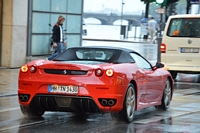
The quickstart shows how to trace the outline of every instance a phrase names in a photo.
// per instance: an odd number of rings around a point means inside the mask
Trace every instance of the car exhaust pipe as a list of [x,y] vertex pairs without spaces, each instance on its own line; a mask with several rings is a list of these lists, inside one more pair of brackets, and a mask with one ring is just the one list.
[[19,100],[22,102],[27,102],[29,100],[30,96],[29,94],[20,94],[19,96]]
[[24,102],[27,102],[28,100],[29,99],[27,95],[24,95]]
[[19,100],[23,102],[24,100],[24,96],[23,95],[19,95]]
[[115,104],[114,100],[109,100],[108,103],[109,106],[113,106]]
[[102,99],[101,104],[104,106],[108,105],[107,104],[107,100],[106,99]]

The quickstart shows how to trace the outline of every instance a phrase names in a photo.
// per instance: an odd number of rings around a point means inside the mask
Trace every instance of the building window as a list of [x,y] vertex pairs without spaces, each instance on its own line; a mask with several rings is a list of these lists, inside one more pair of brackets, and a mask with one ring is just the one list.
[[70,47],[75,46],[79,46],[81,45],[82,35],[82,24],[83,4],[83,0],[30,0],[29,7],[29,16],[30,20],[29,18],[28,45],[28,55],[32,56],[37,55],[46,55],[51,53],[50,50],[51,45],[50,44],[50,39],[52,35],[52,29],[54,25],[57,21],[59,15],[60,16],[61,15],[65,17],[65,21],[63,25],[64,31],[66,29],[65,34],[67,37],[67,46]]
[[51,8],[51,12],[67,12],[67,5],[69,4],[67,4],[69,0],[50,0],[52,1]]
[[33,6],[32,10],[33,9],[35,11],[45,11],[49,12],[50,10],[50,4],[51,0],[32,0]]
[[82,13],[82,9],[79,7],[81,7],[83,3],[82,0],[69,0],[68,3],[67,7],[67,11],[68,13],[72,13],[81,14]]
[[32,22],[32,33],[49,33],[49,25],[48,25],[50,18],[50,14],[46,13],[43,13],[33,12],[32,19],[33,17]]
[[66,23],[67,21],[67,33],[81,33],[82,32],[81,27],[83,25],[80,25],[82,21],[81,20],[81,16],[79,15],[68,15],[67,18]]

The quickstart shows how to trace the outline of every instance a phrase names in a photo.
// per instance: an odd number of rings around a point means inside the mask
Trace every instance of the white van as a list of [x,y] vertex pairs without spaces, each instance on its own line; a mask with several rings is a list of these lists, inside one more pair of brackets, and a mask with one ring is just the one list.
[[161,48],[161,62],[165,63],[165,68],[171,73],[173,78],[175,79],[177,75],[177,73],[200,73],[200,14],[196,15],[188,14],[184,14],[186,15],[178,15],[170,16],[167,21],[164,31],[161,45],[160,50]]

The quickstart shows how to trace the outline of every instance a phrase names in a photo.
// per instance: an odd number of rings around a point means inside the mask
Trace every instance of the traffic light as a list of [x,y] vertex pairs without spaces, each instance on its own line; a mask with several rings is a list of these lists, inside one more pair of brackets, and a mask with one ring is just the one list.
[[166,1],[164,0],[156,0],[156,2],[157,4],[161,5]]

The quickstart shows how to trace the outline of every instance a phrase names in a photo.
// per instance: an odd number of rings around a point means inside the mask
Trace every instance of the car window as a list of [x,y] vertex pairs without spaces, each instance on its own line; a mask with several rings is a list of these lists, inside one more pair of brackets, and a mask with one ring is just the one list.
[[135,61],[138,67],[142,69],[148,70],[152,70],[152,68],[149,62],[147,62],[144,58],[139,55],[134,53],[130,53],[131,56]]
[[86,49],[82,50],[78,50],[77,49],[76,54],[79,60],[80,59],[88,59],[103,60],[108,60],[113,56],[113,52],[114,51],[110,50],[111,51],[107,50],[91,49]]
[[173,19],[172,19],[169,25],[168,32],[167,30],[167,35],[171,37],[200,37],[200,18],[175,18]]

